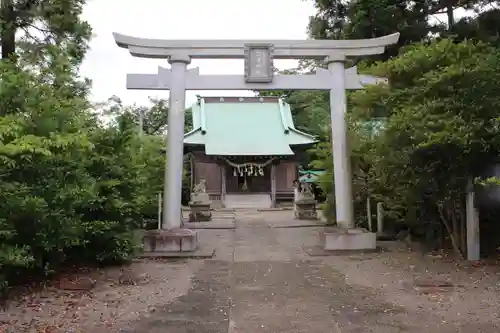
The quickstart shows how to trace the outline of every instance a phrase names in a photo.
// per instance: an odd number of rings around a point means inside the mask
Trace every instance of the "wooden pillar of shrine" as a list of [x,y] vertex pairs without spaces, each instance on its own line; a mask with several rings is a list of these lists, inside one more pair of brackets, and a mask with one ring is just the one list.
[[220,168],[221,172],[221,192],[220,199],[222,207],[225,208],[226,191],[226,187],[227,167],[226,165],[221,164]]
[[194,171],[194,157],[192,154],[189,159],[190,163],[190,189],[188,190],[192,191],[194,187],[195,178]]
[[274,163],[272,163],[271,168],[270,178],[271,184],[271,196],[272,208],[276,208],[276,167]]

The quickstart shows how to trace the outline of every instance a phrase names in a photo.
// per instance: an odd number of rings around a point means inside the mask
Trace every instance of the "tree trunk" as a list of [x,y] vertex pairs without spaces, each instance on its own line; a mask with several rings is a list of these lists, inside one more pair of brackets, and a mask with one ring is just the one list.
[[456,254],[460,256],[463,260],[463,254],[460,249],[459,243],[454,234],[452,228],[449,223],[443,212],[443,208],[439,205],[438,206],[438,210],[440,218],[442,222],[445,227],[447,232],[450,237],[451,242],[454,250]]
[[447,19],[448,27],[448,31],[451,31],[453,28],[455,23],[454,18],[454,10],[453,3],[450,1],[448,1],[446,9]]
[[466,220],[463,208],[461,208],[465,206],[463,205],[462,204],[459,210],[460,214],[459,222],[460,220],[460,233],[461,237],[460,240],[462,251],[462,252],[466,258],[467,256],[467,247],[466,224]]
[[2,60],[11,59],[15,54],[15,43],[16,23],[16,19],[13,0],[1,0],[0,13],[1,22],[0,31],[0,35],[1,43],[0,43],[2,54]]

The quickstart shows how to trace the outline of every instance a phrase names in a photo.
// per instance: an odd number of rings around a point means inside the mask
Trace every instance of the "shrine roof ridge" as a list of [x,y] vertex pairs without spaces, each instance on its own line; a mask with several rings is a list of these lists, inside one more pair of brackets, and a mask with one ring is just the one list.
[[168,58],[175,54],[180,54],[194,58],[218,59],[227,58],[239,59],[245,57],[245,47],[252,44],[257,45],[267,45],[273,48],[273,57],[277,59],[288,59],[301,58],[318,59],[340,53],[346,56],[354,56],[378,54],[383,53],[386,46],[397,42],[400,34],[396,33],[380,37],[367,39],[349,40],[264,40],[225,39],[215,40],[177,40],[141,38],[115,33],[113,35],[116,43],[119,47],[128,49],[132,56],[150,58]]
[[299,131],[295,128],[289,105],[278,97],[226,97],[230,100],[220,101],[220,97],[203,97],[199,96],[196,104],[192,106],[193,129],[184,135],[184,145],[189,146],[204,146],[206,155],[233,156],[282,156],[295,155],[290,147],[303,147],[311,145],[317,142],[313,135]]
[[280,100],[280,96],[198,96],[198,101],[203,99],[205,103],[262,103],[276,103]]

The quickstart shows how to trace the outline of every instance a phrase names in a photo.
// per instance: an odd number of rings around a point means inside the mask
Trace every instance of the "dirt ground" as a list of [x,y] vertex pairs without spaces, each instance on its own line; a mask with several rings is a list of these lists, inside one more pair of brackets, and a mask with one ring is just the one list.
[[137,261],[126,267],[117,267],[76,276],[69,278],[95,281],[90,290],[63,290],[78,284],[59,283],[11,302],[8,310],[0,314],[0,332],[43,332],[47,333],[86,332],[216,333],[299,332],[309,333],[346,332],[409,333],[500,332],[500,268],[496,266],[479,266],[449,261],[442,257],[409,252],[405,247],[394,244],[381,244],[389,250],[380,253],[330,256],[311,256],[306,253],[306,248],[319,244],[319,227],[276,228],[276,226],[297,225],[290,211],[257,212],[253,211],[241,211],[229,217],[236,219],[236,229],[199,230],[202,246],[217,248],[213,259],[164,261],[145,260]]

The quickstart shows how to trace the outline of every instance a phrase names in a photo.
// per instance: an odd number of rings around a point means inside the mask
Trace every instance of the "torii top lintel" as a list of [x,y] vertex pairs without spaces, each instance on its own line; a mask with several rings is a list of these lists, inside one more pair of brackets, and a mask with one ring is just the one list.
[[271,45],[273,49],[273,59],[323,59],[327,57],[340,55],[346,57],[371,55],[383,53],[386,46],[397,43],[399,37],[399,33],[392,34],[377,38],[353,40],[234,40],[230,39],[212,40],[172,40],[140,38],[113,33],[116,44],[120,47],[125,48],[135,57],[164,59],[179,55],[200,59],[241,59],[245,57],[245,45],[254,44]]

